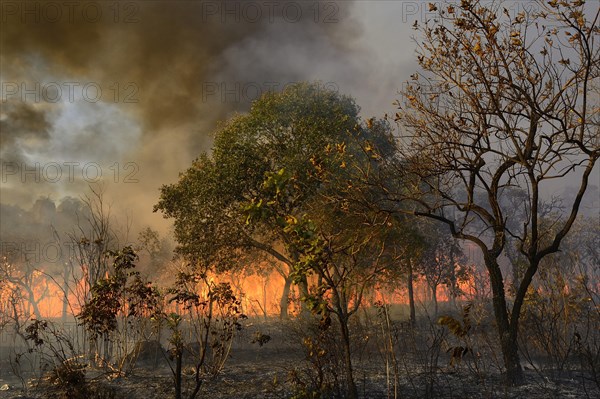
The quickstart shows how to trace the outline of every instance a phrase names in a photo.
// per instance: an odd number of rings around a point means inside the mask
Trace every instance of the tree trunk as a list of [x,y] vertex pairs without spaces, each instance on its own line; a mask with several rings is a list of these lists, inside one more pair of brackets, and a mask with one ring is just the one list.
[[407,285],[409,301],[410,315],[410,322],[413,327],[416,323],[416,316],[414,296],[413,275],[412,262],[409,261],[408,264]]
[[175,399],[182,399],[182,363],[183,349],[182,345],[178,344],[175,351],[176,362],[174,380],[175,378]]
[[451,287],[452,291],[449,296],[450,301],[451,305],[454,310],[458,309],[457,302],[457,296],[455,295],[456,291],[457,293],[456,288],[452,288]]
[[344,347],[344,358],[346,373],[348,396],[349,399],[358,399],[358,393],[356,385],[353,376],[353,369],[351,355],[350,340],[350,336],[348,326],[348,317],[343,315],[338,314],[338,319],[340,324]]
[[503,281],[502,274],[496,259],[486,254],[485,258],[485,262],[488,269],[493,296],[493,306],[503,357],[504,364],[506,369],[506,375],[507,383],[511,385],[517,385],[522,381],[523,375],[518,352],[517,335],[517,331],[511,331],[509,320]]
[[438,312],[437,290],[437,286],[433,287],[431,287],[432,300],[434,307],[434,317],[437,318]]
[[292,280],[290,277],[286,277],[283,289],[283,292],[280,301],[280,319],[284,320],[289,318],[288,310],[289,304],[289,297]]
[[103,353],[101,357],[100,358],[101,363],[102,361],[102,365],[105,370],[109,370],[108,369],[110,358],[110,352],[109,348],[110,340],[107,332],[102,337],[103,342],[102,343],[102,349]]
[[509,332],[503,334],[503,336],[501,343],[504,363],[506,368],[506,380],[509,385],[518,385],[522,383],[523,379],[523,374],[518,351],[517,334]]
[[63,326],[67,320],[67,316],[69,300],[69,269],[67,263],[65,263],[63,278],[63,296],[62,313],[62,317],[61,315]]
[[308,297],[309,295],[308,284],[306,276],[303,276],[299,282],[298,283],[300,297],[301,313],[305,313],[310,312],[304,299]]
[[42,320],[41,312],[40,312],[38,304],[35,299],[35,295],[32,289],[29,285],[24,285],[25,290],[27,291],[29,303],[34,315],[37,320]]
[[450,256],[451,265],[450,272],[450,291],[448,295],[451,305],[454,310],[457,309],[456,301],[457,297],[457,293],[459,292],[456,273],[456,268],[454,254],[454,247],[451,247]]
[[262,300],[263,298],[262,309],[265,322],[268,318],[267,301],[267,288],[269,280],[269,279],[268,275],[264,280],[262,286]]

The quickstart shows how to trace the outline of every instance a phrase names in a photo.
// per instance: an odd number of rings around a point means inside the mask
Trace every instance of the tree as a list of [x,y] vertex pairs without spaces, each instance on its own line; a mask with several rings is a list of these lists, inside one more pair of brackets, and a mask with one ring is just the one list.
[[[327,330],[331,324],[331,315],[335,316],[339,324],[343,352],[343,360],[348,398],[357,398],[358,394],[353,375],[350,322],[351,318],[361,306],[364,294],[373,288],[389,267],[398,263],[398,248],[404,235],[399,234],[400,220],[373,207],[372,202],[382,194],[365,186],[355,187],[354,182],[362,170],[370,168],[377,159],[372,156],[377,148],[377,154],[386,152],[385,144],[389,142],[389,125],[383,121],[368,120],[365,124],[356,125],[352,130],[326,144],[323,156],[317,161],[312,161],[307,172],[313,182],[307,186],[318,188],[313,196],[301,208],[293,206],[297,198],[302,198],[307,183],[298,182],[298,177],[284,169],[266,173],[261,192],[245,206],[248,224],[263,223],[280,234],[287,251],[296,255],[292,274],[297,282],[315,274],[318,284],[304,299],[309,309],[321,317],[321,328]],[[365,143],[371,150],[365,151]]]
[[[24,264],[20,264],[17,262],[12,262],[7,256],[3,256],[3,260],[0,264],[0,278],[6,283],[8,289],[14,291],[15,297],[22,298],[24,302],[21,304],[24,308],[24,313],[28,319],[31,315],[38,319],[42,318],[39,306],[40,302],[45,298],[49,290],[49,284],[43,273],[41,272],[26,258]],[[35,287],[43,287],[41,294],[34,291]],[[21,257],[23,255],[19,252],[17,256]]]
[[156,272],[159,267],[170,260],[172,256],[172,248],[171,243],[167,237],[161,238],[159,232],[147,226],[138,233],[137,244],[135,249],[146,262],[146,268],[145,272],[149,274]]
[[[90,186],[90,194],[85,194],[81,199],[82,205],[81,214],[77,213],[77,225],[73,228],[73,232],[68,234],[70,248],[72,276],[72,284],[79,289],[75,292],[79,307],[89,299],[91,287],[106,275],[110,267],[109,260],[106,255],[110,251],[116,251],[118,238],[112,226],[111,207],[107,205],[104,196],[103,188]],[[65,297],[70,293],[65,292]]]
[[138,248],[135,248],[139,251],[144,251],[149,257],[153,264],[156,260],[160,253],[160,237],[158,231],[154,230],[148,226],[138,233]]
[[[64,296],[63,313],[68,307],[74,316],[81,312],[84,306],[89,303],[93,295],[92,289],[114,271],[114,265],[111,266],[109,253],[118,251],[118,241],[121,236],[114,228],[115,221],[111,214],[111,206],[107,204],[104,195],[104,187],[100,185],[89,185],[89,194],[83,195],[79,201],[72,200],[60,205],[74,213],[73,217],[76,223],[71,232],[67,234],[67,240],[63,245],[68,247],[68,258],[64,265],[63,278],[62,284],[57,284],[62,290]],[[83,342],[88,341],[87,353],[91,362],[95,362],[99,358],[100,349],[104,347],[105,357],[109,357],[108,353],[111,349],[109,334],[88,334],[89,329],[83,329]],[[99,346],[98,337],[104,339],[103,345]],[[55,230],[56,240],[60,239]]]
[[111,361],[112,350],[108,349],[110,343],[117,343],[124,353],[118,353],[117,364],[117,371],[121,372],[128,354],[127,347],[128,341],[136,336],[130,331],[136,327],[134,321],[144,319],[149,319],[157,310],[160,299],[159,291],[149,283],[141,278],[139,273],[135,269],[138,256],[131,247],[125,247],[119,251],[109,251],[105,256],[113,257],[113,264],[105,277],[98,279],[90,289],[90,296],[83,305],[77,317],[85,327],[95,342],[102,336],[105,347],[103,363],[107,367]]
[[[543,258],[557,251],[575,221],[593,169],[600,155],[599,113],[597,103],[600,62],[598,43],[600,10],[587,8],[583,0],[538,2],[538,10],[518,12],[515,16],[496,2],[485,5],[479,1],[463,0],[459,5],[429,6],[437,15],[418,28],[423,39],[418,48],[418,61],[422,69],[405,88],[397,117],[406,130],[398,141],[399,159],[396,172],[410,190],[396,193],[395,200],[412,201],[414,214],[434,219],[447,225],[454,237],[474,242],[482,252],[493,292],[493,308],[509,383],[517,383],[522,376],[517,343],[520,317],[526,293]],[[505,251],[508,236],[514,238],[526,262],[525,269],[518,282],[511,309],[507,302],[504,277],[497,260]],[[550,224],[542,224],[539,216],[547,203],[541,194],[549,181],[566,180],[577,185],[575,197],[562,211],[554,213]],[[514,229],[509,227],[514,216],[501,200],[511,186],[525,189],[525,214]]]
[[[191,355],[194,366],[194,376],[193,387],[186,397],[193,399],[197,396],[205,381],[210,377],[215,378],[223,368],[230,354],[235,332],[241,329],[240,321],[246,317],[241,311],[240,301],[236,298],[229,283],[214,283],[205,273],[191,272],[184,270],[178,272],[175,283],[168,289],[169,303],[176,303],[182,306],[179,313],[170,313],[160,312],[155,315],[157,321],[166,323],[170,331],[169,343],[170,347],[169,367],[174,377],[175,399],[182,399],[184,392],[184,387],[182,383],[182,369],[184,353]],[[184,337],[188,334],[191,339],[190,343],[186,344]],[[175,367],[170,363],[175,362]]]
[[427,243],[422,235],[416,227],[411,227],[411,221],[414,222],[414,217],[410,216],[395,214],[391,214],[392,222],[386,228],[386,236],[389,243],[385,251],[386,267],[382,271],[383,275],[378,280],[381,287],[385,290],[390,290],[392,293],[399,289],[399,281],[404,282],[409,306],[409,321],[411,326],[416,326],[416,309],[414,291],[414,283],[415,277],[418,271],[418,267],[422,262],[427,247]]
[[[213,267],[219,270],[228,270],[237,262],[253,262],[266,256],[285,266],[276,268],[285,280],[284,295],[288,294],[291,274],[298,254],[286,251],[285,238],[281,231],[263,223],[246,224],[242,208],[260,193],[266,172],[277,171],[284,167],[294,178],[295,184],[302,188],[285,205],[289,212],[301,210],[315,196],[319,182],[311,175],[318,172],[328,143],[341,142],[341,137],[357,125],[359,110],[354,100],[316,84],[301,83],[288,86],[283,92],[266,94],[253,103],[249,113],[234,116],[216,131],[212,154],[202,154],[175,184],[161,187],[161,200],[154,208],[163,212],[165,216],[175,220],[175,234],[178,244],[177,251],[203,268]],[[301,296],[308,295],[306,280],[299,280]],[[281,317],[287,317],[287,297],[282,299]]]
[[430,289],[434,306],[434,316],[438,316],[438,308],[437,291],[439,286],[443,285],[447,287],[448,295],[456,308],[456,297],[461,294],[459,283],[466,281],[468,276],[468,269],[466,265],[466,259],[461,248],[456,239],[451,236],[447,231],[442,230],[442,226],[430,223],[423,223],[420,227],[421,234],[424,236],[425,246],[423,253],[419,260],[418,267],[419,271],[424,277],[426,282]]
[[[376,279],[385,269],[384,255],[387,247],[385,226],[389,224],[389,215],[382,215],[383,220],[378,220],[377,216],[352,211],[346,207],[352,205],[342,202],[314,201],[310,207],[303,208],[304,214],[288,213],[285,204],[290,198],[296,197],[298,188],[292,176],[282,169],[278,172],[267,174],[262,195],[254,199],[246,208],[249,223],[262,222],[282,231],[289,252],[298,254],[294,267],[293,275],[296,280],[315,274],[319,283],[304,299],[311,311],[321,317],[321,329],[329,329],[331,322],[330,314],[334,314],[339,323],[343,349],[347,393],[349,398],[357,398],[358,394],[353,374],[350,329],[350,318],[359,310],[365,292],[374,286]],[[323,190],[335,190],[336,184],[328,188],[329,180]]]

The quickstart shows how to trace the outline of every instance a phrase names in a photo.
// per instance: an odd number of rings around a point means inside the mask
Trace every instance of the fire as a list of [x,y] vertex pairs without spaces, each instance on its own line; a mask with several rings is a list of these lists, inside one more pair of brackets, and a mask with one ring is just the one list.
[[[60,318],[71,318],[78,314],[90,290],[87,282],[85,264],[76,278],[70,275],[67,283],[35,269],[25,280],[23,277],[0,280],[0,310],[6,315],[10,307],[10,300],[20,299],[20,312],[29,317],[38,317],[51,319]],[[214,282],[226,282],[230,283],[242,305],[242,312],[249,316],[262,317],[272,317],[280,314],[285,281],[279,272],[273,269],[269,272],[259,274],[247,272],[220,274],[212,273],[207,277]],[[392,290],[382,285],[375,287],[363,297],[363,306],[369,306],[377,302],[401,305],[408,305],[409,299],[405,285],[400,280]],[[437,302],[465,301],[473,298],[482,287],[476,276],[472,275],[465,281],[458,282],[457,285],[462,295],[453,298],[447,287],[440,284],[437,288]],[[413,290],[416,304],[430,303],[432,299],[431,289],[423,278],[415,278]],[[300,293],[292,283],[287,301],[289,314],[298,310]],[[253,267],[248,270],[265,270],[265,268]],[[309,284],[315,285],[317,281],[310,281]]]

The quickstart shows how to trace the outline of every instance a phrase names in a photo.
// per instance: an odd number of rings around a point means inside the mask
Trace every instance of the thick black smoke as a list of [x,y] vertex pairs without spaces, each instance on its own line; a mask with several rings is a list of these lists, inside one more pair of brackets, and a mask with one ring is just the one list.
[[211,133],[217,122],[233,112],[246,110],[250,101],[265,91],[303,80],[321,80],[324,84],[354,94],[345,83],[367,79],[367,55],[359,57],[360,21],[352,15],[354,4],[349,1],[198,1],[49,2],[3,2],[0,28],[2,99],[1,127],[2,203],[32,204],[40,195],[56,200],[66,195],[78,196],[91,183],[102,181],[108,185],[106,191],[119,209],[129,209],[141,225],[157,199],[157,187],[173,180],[202,151],[210,148]]

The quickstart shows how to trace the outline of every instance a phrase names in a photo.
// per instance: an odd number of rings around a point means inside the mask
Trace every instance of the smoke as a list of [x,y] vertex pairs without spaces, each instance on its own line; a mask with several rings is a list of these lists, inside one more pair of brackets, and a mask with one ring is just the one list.
[[[114,207],[129,213],[138,224],[161,225],[160,216],[150,214],[160,186],[174,181],[200,152],[210,149],[211,135],[217,121],[225,119],[230,113],[247,109],[251,101],[267,90],[280,90],[287,84],[304,80],[320,80],[326,85],[352,95],[368,91],[379,77],[371,76],[377,60],[364,45],[364,16],[356,14],[357,5],[353,2],[278,1],[274,2],[194,1],[49,3],[33,2],[2,2],[1,49],[2,111],[0,116],[2,148],[2,203],[29,205],[42,195],[56,201],[66,196],[79,196],[91,184],[102,183]],[[391,102],[395,93],[391,91],[386,102]]]
[[31,104],[20,102],[11,101],[3,104],[3,117],[0,121],[0,130],[2,133],[2,145],[0,148],[0,158],[12,161],[22,161],[23,151],[23,146],[32,147],[38,147],[50,138],[49,130],[51,126],[45,111]]

